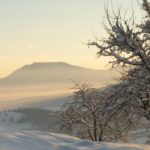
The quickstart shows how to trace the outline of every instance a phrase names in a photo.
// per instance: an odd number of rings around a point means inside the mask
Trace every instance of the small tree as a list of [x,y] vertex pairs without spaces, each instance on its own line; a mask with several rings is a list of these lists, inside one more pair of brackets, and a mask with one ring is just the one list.
[[125,140],[125,136],[129,130],[134,121],[133,116],[133,114],[128,115],[127,111],[128,107],[124,107],[125,102],[121,100],[119,104],[114,97],[115,96],[118,89],[113,88],[108,88],[104,90],[99,91],[95,89],[91,88],[90,88],[85,84],[82,85],[76,84],[76,88],[77,90],[75,93],[75,99],[70,103],[66,103],[64,109],[64,110],[61,115],[62,123],[61,127],[61,131],[65,131],[64,132],[69,134],[78,136],[81,138],[86,138],[90,139],[94,141],[104,141],[121,140],[121,139]]
[[[62,116],[64,119],[64,127],[67,129],[66,132],[69,128],[69,132],[73,132],[75,131],[78,136],[82,135],[82,138],[89,138],[94,141],[101,141],[100,132],[99,134],[98,128],[100,120],[100,115],[99,113],[100,109],[100,105],[101,99],[98,98],[98,94],[95,89],[91,88],[90,88],[85,84],[82,85],[76,84],[75,88],[77,89],[74,96],[74,100],[70,103],[65,104],[65,110]],[[101,120],[101,124],[103,122],[105,122]]]

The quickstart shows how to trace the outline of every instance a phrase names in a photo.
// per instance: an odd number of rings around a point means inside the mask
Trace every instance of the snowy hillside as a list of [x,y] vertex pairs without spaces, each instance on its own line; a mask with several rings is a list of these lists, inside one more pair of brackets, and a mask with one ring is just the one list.
[[[82,140],[77,138],[62,134],[56,134],[49,132],[37,131],[33,131],[32,129],[33,127],[31,123],[24,122],[20,123],[20,119],[25,115],[20,113],[14,112],[1,112],[0,115],[0,150],[150,150],[150,146],[143,145],[129,144],[123,144],[103,143],[98,143],[86,140]],[[136,131],[133,135],[134,136],[130,142],[136,143],[140,143],[142,144],[148,141],[149,132],[145,131],[141,132]],[[23,129],[28,129],[26,130],[21,130]],[[147,132],[147,137],[146,135]]]
[[102,143],[96,143],[86,140],[81,140],[77,138],[68,136],[66,135],[62,135],[58,134],[41,132],[29,131],[16,132],[4,129],[5,128],[1,128],[0,131],[0,150],[150,150],[150,146],[143,145],[127,144],[122,144]]

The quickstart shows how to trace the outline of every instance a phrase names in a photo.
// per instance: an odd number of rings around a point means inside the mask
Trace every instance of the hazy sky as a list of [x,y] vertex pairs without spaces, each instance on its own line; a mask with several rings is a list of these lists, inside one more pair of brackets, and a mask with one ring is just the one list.
[[[7,75],[14,70],[19,67],[25,64],[29,64],[35,61],[39,62],[52,61],[64,61],[72,64],[79,65],[92,68],[100,69],[104,69],[107,63],[106,58],[96,59],[97,48],[89,48],[80,41],[86,42],[90,39],[94,39],[94,34],[104,36],[103,25],[102,26],[104,15],[104,2],[107,2],[107,0],[44,0],[0,0],[0,67],[0,77]],[[133,8],[137,11],[137,7],[136,0],[113,0],[113,5],[121,6],[126,9],[130,7],[133,2]]]

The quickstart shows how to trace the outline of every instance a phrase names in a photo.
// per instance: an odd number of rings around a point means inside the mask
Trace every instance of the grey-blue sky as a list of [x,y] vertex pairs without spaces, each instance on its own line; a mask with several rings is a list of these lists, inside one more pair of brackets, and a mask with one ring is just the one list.
[[[104,34],[102,23],[104,17],[104,0],[0,0],[0,52],[1,56],[0,57],[1,61],[0,66],[1,67],[0,76],[6,75],[16,68],[22,65],[27,63],[31,63],[34,61],[65,61],[73,64],[100,69],[105,67],[107,61],[103,58],[99,60],[95,60],[96,49],[89,49],[84,45],[80,41],[80,40],[85,42],[93,38],[94,33],[98,33],[98,34],[103,36]],[[133,3],[133,7],[136,11],[137,18],[138,14],[136,0],[113,0],[114,9],[118,8],[115,6],[121,6],[126,9],[132,5]],[[109,0],[105,0],[106,3]]]

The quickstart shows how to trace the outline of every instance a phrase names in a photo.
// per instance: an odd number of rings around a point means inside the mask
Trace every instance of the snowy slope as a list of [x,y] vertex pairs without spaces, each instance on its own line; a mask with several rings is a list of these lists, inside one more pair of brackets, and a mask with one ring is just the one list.
[[4,127],[8,129],[15,130],[27,129],[31,129],[32,126],[31,123],[25,122],[27,123],[19,123],[20,120],[24,115],[20,113],[16,112],[1,112],[0,115],[0,128],[4,128]]
[[56,134],[52,133],[48,133],[31,131],[16,131],[7,130],[3,128],[0,128],[0,150],[150,150],[150,146],[143,145],[127,144],[123,144],[103,143],[96,143],[86,140],[81,140],[77,138],[65,135]]

